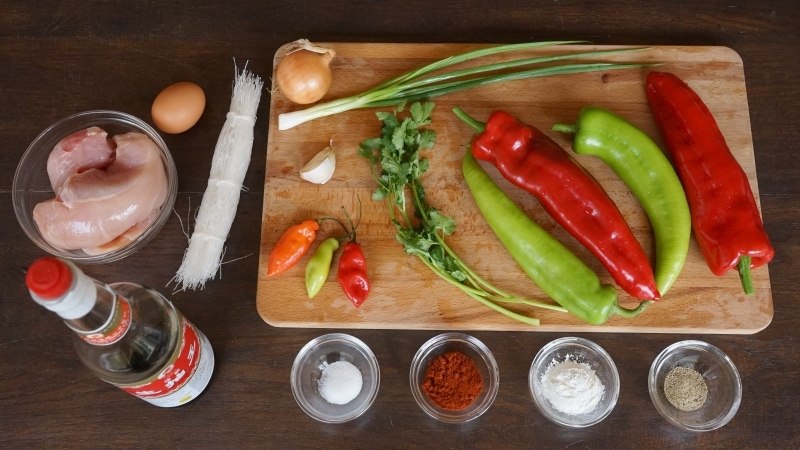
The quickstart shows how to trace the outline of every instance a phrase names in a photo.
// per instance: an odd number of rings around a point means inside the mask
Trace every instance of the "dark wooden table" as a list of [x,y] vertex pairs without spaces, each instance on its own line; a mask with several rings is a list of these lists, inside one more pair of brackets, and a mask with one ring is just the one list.
[[[4,220],[0,226],[0,447],[105,447],[408,448],[412,447],[477,448],[622,448],[626,447],[793,448],[800,446],[800,359],[797,354],[800,323],[800,191],[797,168],[800,79],[796,67],[800,44],[800,4],[796,1],[550,2],[409,1],[289,2],[159,2],[11,1],[0,2],[0,211]],[[266,94],[259,109],[252,161],[227,247],[227,258],[245,257],[224,267],[223,277],[201,291],[173,294],[172,301],[210,337],[218,363],[212,383],[200,399],[178,409],[160,409],[135,399],[94,378],[73,353],[70,334],[57,317],[31,302],[22,281],[27,265],[42,252],[27,239],[13,216],[11,186],[16,163],[29,143],[45,127],[68,114],[89,109],[117,109],[148,119],[152,97],[165,85],[188,78],[204,86],[209,104],[197,127],[182,135],[164,136],[177,163],[181,183],[175,209],[185,215],[189,205],[198,206],[207,181],[213,147],[229,103],[234,58],[265,78],[270,76],[273,55],[278,46],[303,36],[318,41],[404,42],[503,42],[555,39],[583,39],[602,44],[656,44],[725,45],[739,52],[744,63],[764,222],[778,251],[770,269],[775,308],[774,320],[766,330],[750,336],[585,334],[607,349],[619,366],[622,388],[617,407],[605,421],[586,430],[569,430],[550,423],[536,410],[527,392],[527,371],[534,353],[561,333],[473,332],[496,353],[502,376],[501,390],[491,410],[467,425],[445,425],[426,416],[415,404],[408,387],[408,367],[415,351],[434,331],[347,330],[369,344],[380,360],[382,381],[378,399],[364,417],[343,425],[324,425],[309,418],[296,405],[289,387],[289,370],[299,348],[326,330],[271,328],[257,315],[255,301],[269,98]],[[724,349],[739,367],[745,393],[738,415],[723,429],[699,435],[680,431],[658,416],[647,393],[647,372],[658,351],[684,337],[703,339]],[[118,263],[84,267],[88,274],[106,281],[134,280],[170,292],[165,286],[179,265],[187,242],[174,216],[151,245]]]

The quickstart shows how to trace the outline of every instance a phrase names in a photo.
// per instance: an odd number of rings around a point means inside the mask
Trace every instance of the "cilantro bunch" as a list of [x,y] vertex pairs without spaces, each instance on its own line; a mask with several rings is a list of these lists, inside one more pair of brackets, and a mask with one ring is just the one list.
[[444,237],[453,233],[456,228],[455,221],[428,203],[421,177],[429,169],[429,161],[421,155],[421,151],[433,148],[436,138],[436,132],[426,127],[430,125],[434,102],[415,102],[409,108],[409,114],[401,120],[397,115],[405,110],[403,105],[391,112],[381,112],[375,113],[382,124],[381,136],[364,140],[360,145],[359,154],[370,162],[373,176],[378,185],[372,196],[373,200],[386,202],[391,222],[396,227],[396,238],[403,246],[406,252],[417,257],[440,277],[485,305],[512,318],[534,326],[539,324],[539,320],[507,309],[502,303],[525,304],[560,311],[566,311],[558,305],[523,298],[509,294],[493,286],[470,269],[446,243]]

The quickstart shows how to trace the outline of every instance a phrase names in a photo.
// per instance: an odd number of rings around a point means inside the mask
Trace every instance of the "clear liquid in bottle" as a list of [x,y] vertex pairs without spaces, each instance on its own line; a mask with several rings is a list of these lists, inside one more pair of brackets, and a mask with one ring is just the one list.
[[205,336],[190,322],[159,292],[133,283],[116,283],[108,285],[88,277],[72,263],[51,257],[45,257],[33,262],[25,278],[33,300],[62,317],[67,326],[75,332],[75,349],[81,361],[101,379],[156,406],[171,407],[182,405],[199,396],[209,383],[214,367],[213,349]]

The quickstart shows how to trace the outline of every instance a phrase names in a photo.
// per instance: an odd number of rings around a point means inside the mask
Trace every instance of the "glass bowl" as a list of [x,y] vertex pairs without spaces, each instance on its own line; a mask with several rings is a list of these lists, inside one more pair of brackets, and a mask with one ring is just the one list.
[[[718,348],[703,341],[687,340],[674,343],[666,348],[656,357],[651,366],[648,379],[649,394],[656,409],[667,421],[680,428],[691,431],[709,431],[724,426],[734,417],[741,403],[742,391],[740,375],[730,358]],[[667,399],[664,388],[666,375],[677,366],[692,368],[701,374],[708,388],[707,399],[703,405],[693,411],[684,411],[676,407]]]
[[[491,351],[480,341],[472,336],[460,333],[444,333],[430,339],[419,348],[411,363],[409,378],[412,395],[422,410],[433,418],[449,423],[458,423],[470,421],[480,416],[489,409],[496,397],[499,387],[499,368]],[[442,408],[435,404],[423,390],[422,385],[425,379],[427,370],[432,361],[438,356],[450,351],[457,351],[463,353],[472,359],[482,378],[482,387],[480,392],[470,405],[461,410],[450,410]]]
[[[294,361],[291,372],[291,388],[295,399],[303,411],[311,417],[321,422],[330,423],[343,423],[359,417],[368,410],[376,398],[380,383],[379,365],[374,354],[364,342],[350,335],[338,333],[332,333],[315,338],[306,344],[300,351]],[[325,367],[338,361],[346,361],[358,368],[362,376],[362,388],[354,399],[344,404],[329,403],[320,393],[319,384]]]
[[[553,341],[544,346],[535,356],[529,371],[529,388],[535,404],[538,409],[546,418],[555,423],[567,427],[580,428],[595,425],[607,417],[612,411],[617,403],[620,387],[619,375],[615,363],[607,352],[601,347],[595,343],[586,339],[575,337],[565,337]],[[557,409],[550,401],[545,394],[545,387],[542,379],[551,365],[562,363],[567,360],[586,364],[592,369],[604,388],[602,396],[596,406],[589,412],[574,414],[568,414]]]
[[[170,153],[164,141],[154,129],[141,119],[122,112],[106,110],[96,110],[77,113],[60,120],[41,132],[27,148],[17,166],[13,180],[12,197],[15,215],[26,235],[41,249],[55,256],[71,260],[77,263],[105,263],[115,261],[130,255],[154,238],[167,221],[172,211],[177,193],[178,179],[176,168]],[[107,132],[109,137],[133,131],[142,133],[151,139],[157,146],[167,175],[167,195],[153,223],[140,235],[124,245],[104,253],[90,254],[82,250],[69,250],[56,247],[45,240],[33,219],[33,209],[38,203],[55,198],[46,169],[49,155],[59,141],[70,134],[94,126],[100,127]]]

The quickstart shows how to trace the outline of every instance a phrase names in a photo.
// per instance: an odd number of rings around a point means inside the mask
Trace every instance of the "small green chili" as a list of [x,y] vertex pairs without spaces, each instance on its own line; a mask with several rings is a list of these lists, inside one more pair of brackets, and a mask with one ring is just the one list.
[[605,164],[611,167],[630,189],[642,205],[653,229],[655,240],[656,261],[654,270],[657,287],[662,296],[668,291],[682,271],[688,251],[691,232],[691,219],[687,199],[679,178],[671,164],[660,148],[641,130],[625,119],[609,111],[591,107],[582,109],[576,125],[556,124],[551,128],[556,131],[574,134],[573,149],[577,154],[598,156]]
[[321,289],[327,279],[330,270],[333,254],[339,247],[339,241],[335,238],[331,237],[323,241],[309,260],[306,266],[305,279],[306,287],[309,298],[313,298]]

